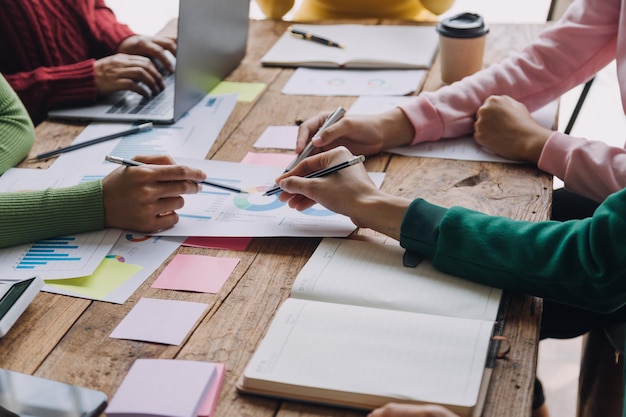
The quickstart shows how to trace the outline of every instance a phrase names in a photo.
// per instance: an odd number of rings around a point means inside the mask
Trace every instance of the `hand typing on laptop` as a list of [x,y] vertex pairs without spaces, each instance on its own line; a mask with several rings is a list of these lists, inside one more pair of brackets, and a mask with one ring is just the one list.
[[118,47],[117,52],[135,55],[139,55],[148,57],[161,63],[168,73],[174,73],[174,68],[169,55],[166,51],[170,51],[171,55],[176,56],[177,42],[175,38],[163,36],[155,36],[151,37],[139,35],[135,35],[127,38],[122,41]]
[[[103,66],[98,87],[78,76],[77,82],[93,96],[81,98],[76,95],[73,89],[65,89],[57,96],[46,114],[53,118],[88,120],[172,123],[178,120],[197,103],[218,83],[237,67],[245,54],[248,35],[249,0],[208,1],[204,0],[179,0],[179,15],[175,39],[166,37],[146,37],[133,34],[105,37],[113,49],[110,54],[100,54],[96,60],[106,55],[125,54],[124,56],[102,61]],[[100,21],[92,23],[93,27],[99,27]],[[128,29],[122,24],[117,30]],[[89,64],[92,69],[94,65],[91,59]],[[73,0],[82,5],[82,0]],[[171,74],[175,62],[176,70]],[[65,0],[55,0],[62,4]],[[169,27],[167,33],[174,32]]]
[[108,94],[118,91],[129,90],[146,97],[157,94],[163,90],[165,86],[162,73],[157,67],[164,69],[166,73],[173,73],[174,67],[168,56],[168,52],[175,56],[176,50],[176,40],[166,37],[149,37],[136,35],[124,39],[120,44],[116,54],[96,60],[94,65],[96,86],[99,94]]

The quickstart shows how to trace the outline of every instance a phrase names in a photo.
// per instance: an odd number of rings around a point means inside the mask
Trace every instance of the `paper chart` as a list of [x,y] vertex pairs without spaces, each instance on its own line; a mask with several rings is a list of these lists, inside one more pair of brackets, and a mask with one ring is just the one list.
[[[349,235],[357,227],[346,217],[332,212],[318,205],[302,212],[292,209],[285,203],[281,202],[277,196],[263,196],[264,191],[274,185],[274,181],[282,172],[284,168],[249,165],[219,161],[176,159],[178,162],[203,169],[206,173],[219,173],[219,175],[209,176],[208,180],[233,186],[246,190],[246,194],[231,193],[205,186],[199,194],[185,196],[185,206],[177,212],[181,220],[173,228],[157,233],[163,236],[223,236],[258,237],[281,236],[341,237]],[[380,185],[384,174],[373,172],[375,181]]]

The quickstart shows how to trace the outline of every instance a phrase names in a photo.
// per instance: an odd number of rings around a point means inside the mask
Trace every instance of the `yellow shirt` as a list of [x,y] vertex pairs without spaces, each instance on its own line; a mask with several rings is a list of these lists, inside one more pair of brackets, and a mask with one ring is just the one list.
[[[293,19],[299,21],[312,21],[328,19],[373,18],[390,18],[423,21],[436,21],[436,15],[443,13],[450,8],[455,0],[303,0],[302,4],[294,13]],[[262,12],[269,18],[280,19],[294,6],[294,0],[256,0]]]

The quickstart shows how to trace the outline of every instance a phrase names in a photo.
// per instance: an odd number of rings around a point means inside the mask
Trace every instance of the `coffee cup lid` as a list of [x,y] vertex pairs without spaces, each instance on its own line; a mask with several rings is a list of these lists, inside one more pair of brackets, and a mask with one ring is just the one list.
[[438,33],[444,36],[456,38],[473,38],[483,36],[489,32],[489,27],[484,22],[482,16],[474,13],[464,12],[444,19],[437,24],[436,29]]

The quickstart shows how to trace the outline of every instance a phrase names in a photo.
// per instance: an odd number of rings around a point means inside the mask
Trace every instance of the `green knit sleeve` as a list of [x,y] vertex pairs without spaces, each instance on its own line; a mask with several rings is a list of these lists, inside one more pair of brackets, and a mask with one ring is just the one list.
[[[0,193],[0,247],[4,247],[56,236],[100,229],[104,227],[104,213],[102,191],[102,185],[99,180],[72,187],[31,192],[16,192]],[[0,174],[20,162],[28,153],[32,146],[35,137],[34,128],[24,107],[5,79],[0,74]]]
[[626,189],[605,201],[591,218],[561,222],[554,221],[533,223],[486,215],[452,207],[441,225],[437,253],[432,261],[435,266],[454,275],[460,275],[483,284],[537,296],[558,302],[601,312],[611,312],[626,304],[625,257],[626,243],[623,238],[626,228],[622,213],[626,205]]
[[0,74],[0,175],[10,168],[19,163],[29,152],[34,142],[35,135],[33,125],[23,105],[5,79]]
[[72,187],[20,193],[21,192],[1,193],[0,198],[0,247],[4,247],[52,237],[101,229],[104,227],[104,211],[102,197],[102,185],[100,181],[93,181]]
[[434,266],[444,272],[462,277],[482,284],[537,296],[601,312],[609,312],[626,305],[626,238],[626,189],[609,196],[599,207],[591,218],[562,222],[551,221],[535,222],[517,221],[503,217],[492,216],[456,206],[442,212],[438,207],[422,203],[412,204],[406,214],[402,227],[401,243],[408,249],[431,258]]

